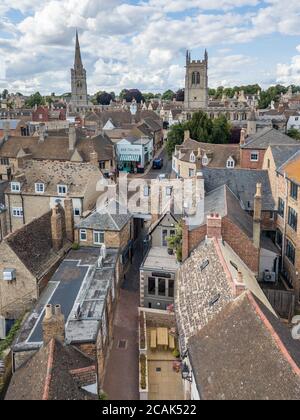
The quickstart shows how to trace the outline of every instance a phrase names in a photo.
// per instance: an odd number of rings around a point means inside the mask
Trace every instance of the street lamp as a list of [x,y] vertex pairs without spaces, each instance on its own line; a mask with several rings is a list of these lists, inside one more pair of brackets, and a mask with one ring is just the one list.
[[192,380],[192,376],[190,372],[190,370],[187,364],[185,362],[182,367],[182,379],[184,380],[192,383],[193,382]]

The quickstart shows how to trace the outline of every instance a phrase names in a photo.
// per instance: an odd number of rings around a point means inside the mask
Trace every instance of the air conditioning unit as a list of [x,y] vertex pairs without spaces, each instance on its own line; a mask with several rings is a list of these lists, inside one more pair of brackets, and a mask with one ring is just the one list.
[[0,316],[0,340],[4,340],[6,337],[6,322],[4,317]]
[[274,272],[268,271],[270,270],[265,270],[263,280],[265,281],[263,282],[272,283],[276,283],[276,273]]
[[6,281],[14,281],[16,278],[16,270],[14,269],[4,269],[3,272],[3,280]]

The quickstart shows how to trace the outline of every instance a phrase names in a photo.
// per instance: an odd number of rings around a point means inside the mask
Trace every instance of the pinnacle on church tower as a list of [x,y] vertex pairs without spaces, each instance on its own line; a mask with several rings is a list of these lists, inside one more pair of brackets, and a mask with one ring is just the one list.
[[74,69],[78,70],[76,71],[83,69],[83,65],[82,63],[80,47],[79,40],[78,32],[76,29],[76,43],[75,54]]
[[76,39],[75,52],[74,67],[71,71],[71,82],[72,94],[71,103],[72,107],[79,109],[88,106],[87,82],[86,79],[86,71],[83,66],[80,47],[78,31],[76,29]]

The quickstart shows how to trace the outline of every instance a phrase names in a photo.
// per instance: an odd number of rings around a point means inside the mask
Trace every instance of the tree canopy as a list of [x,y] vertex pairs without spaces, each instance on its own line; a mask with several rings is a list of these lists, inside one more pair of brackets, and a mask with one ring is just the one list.
[[44,105],[45,105],[45,101],[44,99],[39,92],[37,92],[35,93],[29,97],[30,98],[26,101],[26,105],[32,108],[37,105],[37,106]]
[[99,105],[110,105],[111,100],[115,99],[111,96],[113,95],[104,91],[103,92],[99,92],[95,95],[96,103]]
[[287,135],[292,138],[296,140],[300,140],[300,131],[294,128],[290,128],[292,129],[288,130]]
[[194,112],[192,119],[184,123],[185,124],[180,123],[172,126],[168,134],[168,139],[166,147],[167,152],[170,158],[175,149],[176,145],[179,145],[183,143],[185,130],[189,130],[192,139],[201,142],[220,144],[227,144],[229,141],[231,133],[231,127],[230,123],[225,116],[221,116],[215,119],[210,119],[205,112],[200,111],[195,113]]
[[144,98],[140,90],[136,89],[123,89],[120,94],[120,99],[122,100],[126,100],[126,102],[132,102],[134,98],[135,99],[137,103],[141,103],[142,100],[144,100]]
[[174,92],[171,90],[167,90],[167,91],[163,93],[162,98],[162,100],[171,101],[172,101],[175,96],[175,92]]

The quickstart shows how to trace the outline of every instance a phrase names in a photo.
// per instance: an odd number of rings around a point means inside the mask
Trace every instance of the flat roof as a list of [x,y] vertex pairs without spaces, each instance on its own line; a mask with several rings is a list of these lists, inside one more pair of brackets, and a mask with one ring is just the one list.
[[[62,311],[65,317],[66,335],[66,341],[70,343],[75,342],[90,342],[96,339],[99,324],[102,319],[108,292],[113,285],[115,273],[115,268],[118,257],[118,250],[106,249],[107,254],[101,269],[97,267],[97,263],[100,256],[100,248],[92,248],[86,247],[77,251],[72,250],[60,265],[48,284],[44,292],[39,300],[35,309],[27,319],[21,332],[17,343],[15,349],[24,350],[27,348],[37,348],[42,344],[43,340],[42,322],[45,314],[45,309],[48,304],[57,305],[61,305]],[[80,304],[80,319],[76,319],[77,308]]]
[[169,255],[167,247],[152,247],[149,251],[147,255],[141,268],[141,270],[155,270],[172,271],[176,272],[179,267],[179,263],[177,261],[176,255]]

